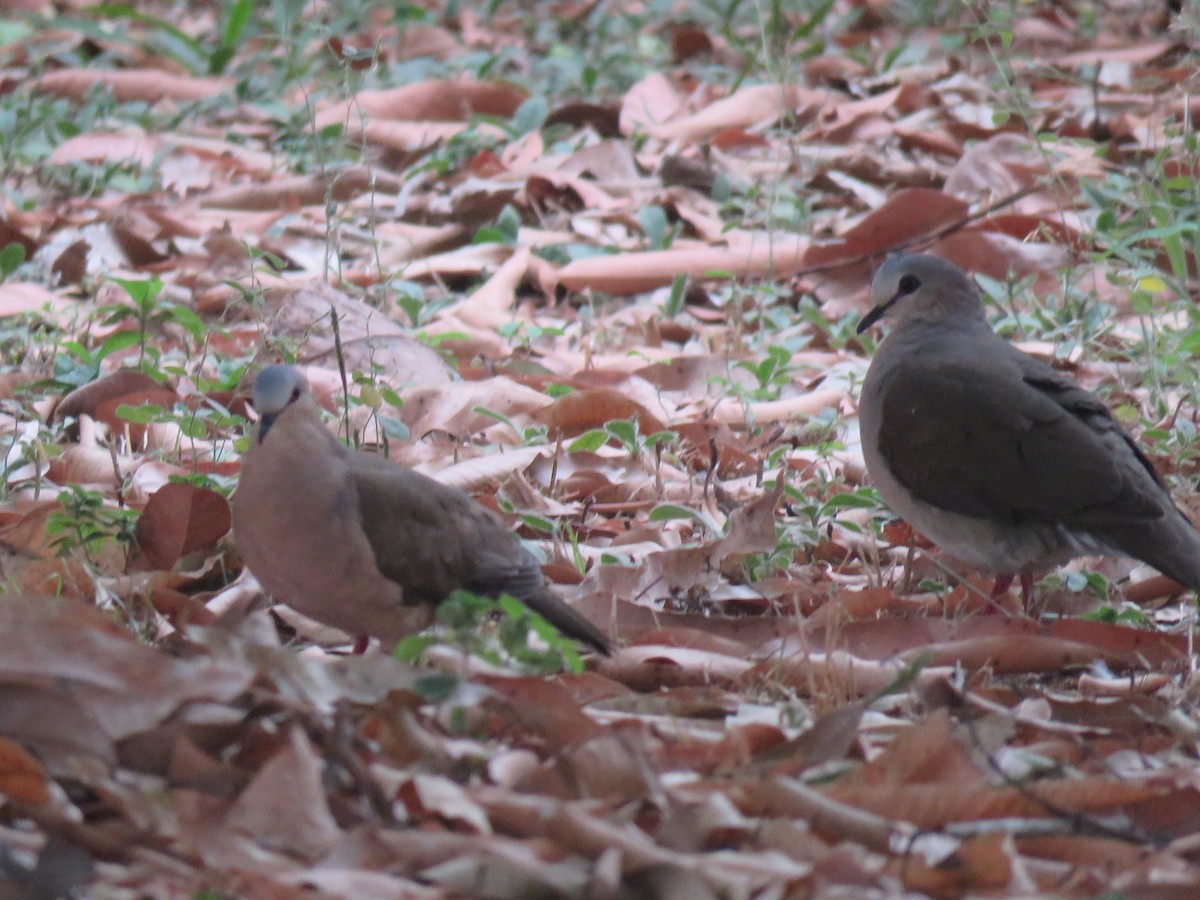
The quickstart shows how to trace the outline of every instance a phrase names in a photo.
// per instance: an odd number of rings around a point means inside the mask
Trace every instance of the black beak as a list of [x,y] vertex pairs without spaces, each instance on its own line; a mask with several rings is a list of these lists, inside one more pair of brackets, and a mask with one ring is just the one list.
[[258,425],[257,439],[259,444],[264,440],[268,432],[275,422],[277,414],[261,415]]
[[893,297],[892,299],[875,307],[866,314],[860,321],[856,329],[856,334],[861,334],[882,318],[894,303],[897,298]]

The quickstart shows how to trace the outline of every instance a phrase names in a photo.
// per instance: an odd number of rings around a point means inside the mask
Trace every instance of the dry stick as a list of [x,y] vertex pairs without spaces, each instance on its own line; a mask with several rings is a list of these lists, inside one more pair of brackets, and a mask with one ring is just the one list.
[[364,796],[380,821],[389,824],[396,823],[392,802],[371,772],[367,764],[352,746],[355,739],[354,729],[349,717],[348,704],[339,700],[334,707],[332,721],[326,725],[314,716],[308,723],[308,731],[331,758],[341,764]]
[[335,346],[335,354],[337,359],[343,391],[343,423],[347,441],[353,443],[350,427],[349,414],[349,394],[348,379],[344,354],[344,349],[341,338],[339,317],[336,309],[331,304],[330,311],[330,317]]
[[1120,827],[1106,824],[1096,816],[1071,810],[1041,796],[1028,785],[1010,776],[979,736],[975,722],[967,717],[960,720],[965,727],[973,746],[984,758],[989,766],[1006,785],[1014,789],[1027,799],[1041,806],[1051,815],[1069,824],[1076,834],[1097,835],[1131,843],[1149,844],[1157,848],[1165,847],[1169,841],[1134,826]]
[[[553,497],[557,489],[557,484],[559,463],[563,448],[563,438],[560,431],[556,439],[554,452],[552,458],[552,464],[547,493]],[[579,521],[582,525],[582,516]]]
[[902,576],[901,589],[905,594],[911,593],[913,576],[912,571],[915,557],[916,547],[916,534],[910,530],[909,538]]
[[719,858],[701,853],[691,853],[662,846],[645,832],[630,823],[614,823],[597,804],[587,801],[561,801],[512,794],[495,788],[480,788],[471,792],[471,798],[485,810],[494,830],[501,834],[547,839],[585,859],[596,860],[606,853],[617,849],[622,872],[629,874],[657,866],[676,866],[699,876],[715,887],[724,888],[745,884],[746,880],[777,880],[781,873],[777,862],[754,855],[729,855]]
[[890,819],[834,799],[795,779],[777,776],[755,784],[742,786],[748,797],[755,797],[765,804],[768,816],[773,813],[805,819],[814,832],[836,840],[850,840],[873,851],[888,854],[895,853],[914,840],[919,832],[916,826],[904,820]]
[[1129,835],[1095,820],[1069,814],[1058,820],[1033,819],[1014,817],[976,822],[948,823],[939,829],[921,828],[906,820],[886,817],[835,799],[795,779],[777,776],[757,784],[741,786],[742,796],[764,805],[766,816],[792,816],[806,820],[813,831],[830,839],[852,841],[874,852],[907,856],[919,849],[923,837],[941,835],[961,840],[997,833],[1020,837],[1078,833],[1081,819],[1107,835],[1128,839]]
[[[110,437],[106,442],[115,477],[115,493],[119,509],[126,510],[127,506],[124,488],[124,477],[121,471],[116,446],[115,438]],[[125,544],[122,553],[128,566],[132,549],[132,544]]]

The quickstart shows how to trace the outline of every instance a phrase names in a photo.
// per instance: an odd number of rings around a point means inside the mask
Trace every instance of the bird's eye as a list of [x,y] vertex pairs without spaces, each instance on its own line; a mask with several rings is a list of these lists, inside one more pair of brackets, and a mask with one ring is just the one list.
[[921,280],[910,273],[902,276],[898,284],[898,293],[906,295],[915,292],[921,285]]
[[301,391],[299,387],[295,387],[292,391],[289,402],[294,402],[299,399],[301,395]]

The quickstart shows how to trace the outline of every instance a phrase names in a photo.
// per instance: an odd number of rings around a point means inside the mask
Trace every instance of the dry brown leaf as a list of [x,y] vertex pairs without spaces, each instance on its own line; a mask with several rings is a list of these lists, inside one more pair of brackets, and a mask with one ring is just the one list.
[[169,482],[151,495],[137,521],[136,534],[139,547],[153,565],[163,569],[171,569],[180,558],[198,551],[211,549],[231,528],[231,511],[228,503],[222,495],[212,490],[184,482]]
[[940,228],[964,218],[969,208],[967,204],[939,190],[913,188],[896,192],[883,207],[871,212],[836,241],[812,245],[805,258],[805,264],[812,266],[832,267],[842,263],[858,263],[861,259],[875,255],[881,256],[907,240],[932,233]]
[[360,91],[349,101],[330,106],[317,114],[315,125],[319,129],[331,124],[351,123],[363,116],[369,119],[422,120],[449,122],[464,121],[477,114],[491,115],[504,119],[510,118],[527,95],[516,87],[496,82],[479,82],[464,78],[455,80],[439,80],[419,82],[392,89],[376,91]]
[[290,728],[284,744],[262,767],[255,778],[238,797],[225,820],[226,827],[250,837],[264,847],[313,861],[325,855],[341,832],[328,806],[322,782],[322,762],[301,728]]
[[549,455],[554,451],[551,447],[543,445],[508,449],[504,452],[475,457],[443,468],[434,469],[427,465],[414,466],[417,470],[443,483],[470,493],[477,493],[497,486],[502,482],[510,482],[535,461]]
[[689,116],[674,119],[666,123],[649,125],[645,130],[652,136],[661,139],[688,142],[699,141],[719,131],[731,128],[746,128],[760,124],[768,124],[786,115],[803,122],[816,115],[827,101],[826,93],[792,85],[766,84],[741,88],[732,95],[717,101]]
[[518,248],[481,287],[454,307],[454,313],[460,320],[473,327],[489,329],[495,329],[516,319],[512,310],[516,289],[527,273],[530,254],[528,248]]
[[158,69],[129,69],[118,71],[95,69],[61,69],[34,79],[30,86],[34,90],[81,101],[97,84],[108,88],[119,102],[141,101],[155,103],[164,100],[192,101],[209,99],[233,88],[232,79],[213,77],[202,78],[177,75]]
[[461,787],[446,778],[430,775],[417,775],[401,787],[399,794],[411,817],[418,821],[436,820],[459,829],[467,829],[478,834],[491,834],[491,827],[485,812],[478,807]]
[[[450,379],[446,364],[436,351],[421,343],[381,312],[323,282],[299,285],[290,285],[266,292],[264,303],[272,333],[289,339],[302,349],[302,357],[306,363],[336,369],[339,350],[330,327],[330,314],[336,314],[341,338],[341,357],[349,369],[374,372],[392,387],[446,384]],[[340,377],[335,381],[340,394]]]
[[143,167],[151,165],[160,149],[158,137],[134,133],[91,132],[74,136],[59,144],[49,156],[48,162],[53,165],[63,165],[78,162],[130,163]]
[[85,444],[68,444],[48,465],[46,474],[53,482],[63,485],[74,483],[116,487],[120,485],[124,474],[132,468],[135,459],[129,457],[117,456],[109,449],[93,443]]
[[665,430],[666,426],[647,410],[619,391],[608,389],[575,391],[558,398],[542,409],[534,411],[531,416],[536,421],[547,426],[551,437],[561,436],[572,437],[591,429],[603,428],[605,422],[622,419],[636,419],[639,431],[644,436]]
[[[1200,816],[1185,602],[1176,587],[1115,560],[1089,563],[1146,608],[1156,626],[1132,628],[1073,618],[1097,600],[1058,589],[1046,623],[987,614],[983,578],[940,592],[896,594],[940,573],[914,538],[866,509],[814,514],[830,498],[868,484],[857,447],[826,453],[826,411],[850,417],[866,360],[841,319],[861,310],[877,257],[909,242],[1016,288],[1004,308],[1027,332],[1021,345],[1167,433],[1196,418],[1187,391],[1165,370],[1145,380],[1144,336],[1186,334],[1188,186],[1198,173],[1183,124],[1200,118],[1186,4],[1017,4],[1005,79],[996,81],[993,42],[936,40],[970,22],[970,10],[899,19],[885,0],[851,0],[811,32],[793,8],[779,12],[801,82],[765,85],[743,77],[764,33],[748,3],[716,31],[651,3],[630,21],[685,64],[645,73],[609,107],[569,102],[552,79],[524,112],[551,111],[539,128],[512,118],[528,97],[534,14],[520,4],[459,5],[403,22],[375,2],[348,29],[307,47],[308,68],[280,87],[285,116],[241,103],[230,78],[181,78],[156,49],[152,23],[128,16],[82,33],[47,17],[20,22],[29,37],[8,45],[0,89],[81,111],[80,131],[49,150],[50,172],[33,172],[18,136],[0,195],[0,250],[16,243],[26,260],[0,280],[0,316],[50,304],[51,325],[11,319],[0,422],[9,449],[0,559],[0,791],[24,801],[0,830],[11,859],[0,892],[137,896],[549,896],[1070,895],[1195,896]],[[176,573],[110,542],[86,555],[46,533],[53,512],[71,541],[91,522],[143,505],[142,540],[167,539],[157,564],[179,567],[197,509],[170,479],[236,477],[238,425],[210,415],[203,439],[185,438],[177,423],[132,426],[114,415],[118,404],[177,403],[171,389],[120,371],[70,394],[53,412],[48,379],[74,376],[124,324],[99,308],[126,297],[108,279],[142,267],[164,283],[143,354],[184,387],[229,378],[231,361],[298,356],[339,429],[345,380],[378,379],[401,392],[403,409],[354,402],[346,421],[354,437],[481,496],[557,520],[545,574],[578,587],[572,605],[620,638],[619,650],[576,676],[513,675],[438,638],[417,670],[376,649],[348,658],[334,636],[278,605],[266,611],[249,576],[225,586],[237,549],[213,529]],[[669,425],[679,438],[645,454],[610,442],[591,452],[528,443],[538,427],[569,435],[633,416],[643,434]],[[558,24],[552,56],[575,52],[605,19],[590,0],[557,0],[537,12]],[[462,54],[501,59],[513,84],[462,78],[399,84],[395,77]],[[349,165],[295,153],[293,125],[316,98],[322,142],[367,155]],[[1111,310],[1057,348],[1035,308],[1045,299],[1062,330],[1078,299]],[[129,127],[93,119],[95,90],[155,107]],[[183,4],[176,24],[187,36],[222,34],[219,4]],[[790,352],[779,392],[764,401],[754,372],[770,346]],[[271,41],[234,41],[227,71],[256,71]],[[1158,454],[1187,508],[1196,464]],[[1167,287],[1133,313],[1130,284],[1159,268]],[[82,487],[101,498],[83,511],[46,499]],[[384,441],[379,416],[401,417],[413,439]],[[90,68],[56,71],[37,55],[47,47]],[[207,399],[253,420],[244,398],[223,390]],[[653,514],[664,503],[690,507],[708,524]],[[21,596],[29,587],[84,597],[86,605]],[[200,316],[203,341],[181,330],[172,311]],[[516,225],[505,241],[473,242],[482,228]],[[60,0],[57,11],[91,17],[91,0]],[[1183,259],[1164,254],[1183,228]],[[920,46],[922,60],[887,49]]]
[[668,284],[679,274],[698,279],[714,279],[762,276],[785,277],[804,268],[810,248],[806,239],[788,236],[775,237],[764,235],[742,236],[737,245],[728,248],[710,247],[627,253],[589,257],[566,264],[558,272],[558,282],[571,292],[591,289],[619,295],[639,293]]
[[0,793],[12,800],[22,804],[39,805],[47,802],[50,798],[46,773],[40,763],[21,745],[0,736]]
[[203,202],[205,206],[218,209],[254,211],[279,210],[291,211],[297,207],[324,204],[330,200],[345,202],[363,193],[372,192],[396,193],[401,183],[392,176],[363,167],[353,167],[334,172],[272,180],[259,185],[232,188],[208,193]]
[[64,319],[70,315],[73,306],[69,301],[41,285],[35,283],[6,281],[0,285],[0,316],[11,316],[29,313],[47,313],[51,321]]
[[881,815],[887,815],[903,809],[903,819],[921,828],[939,828],[953,822],[1024,817],[1056,817],[1061,811],[1089,813],[1118,809],[1164,794],[1164,789],[1155,785],[1125,783],[1099,777],[1069,781],[1047,781],[1019,787],[979,785],[961,786],[952,784],[866,785],[840,782],[825,791],[836,800]]
[[415,439],[420,439],[435,431],[443,431],[461,440],[497,423],[496,417],[479,411],[486,410],[519,422],[523,417],[532,416],[551,402],[546,395],[501,376],[478,382],[453,382],[439,386],[406,391],[404,395],[405,405],[399,413]]
[[682,109],[683,101],[667,78],[660,73],[652,72],[625,93],[619,115],[620,132],[627,136],[642,131],[648,133],[674,117]]
[[946,783],[962,787],[982,785],[987,782],[986,774],[978,768],[968,752],[969,747],[961,745],[963,738],[956,734],[953,724],[946,710],[942,709],[933,712],[918,722],[900,730],[886,748],[858,771],[856,779],[865,784]]
[[52,420],[61,421],[69,417],[88,415],[95,418],[97,409],[103,402],[138,392],[166,390],[159,382],[142,372],[135,370],[122,369],[104,376],[71,391],[57,404],[52,415]]

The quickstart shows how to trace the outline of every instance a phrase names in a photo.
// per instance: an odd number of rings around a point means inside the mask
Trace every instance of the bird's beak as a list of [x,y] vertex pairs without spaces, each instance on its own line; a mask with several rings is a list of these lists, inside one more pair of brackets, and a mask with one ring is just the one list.
[[876,306],[865,315],[860,321],[856,329],[856,334],[861,334],[882,318],[895,302],[898,297],[894,297],[886,302]]

